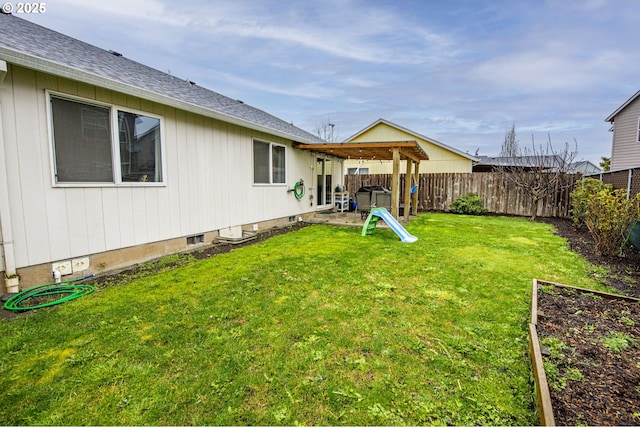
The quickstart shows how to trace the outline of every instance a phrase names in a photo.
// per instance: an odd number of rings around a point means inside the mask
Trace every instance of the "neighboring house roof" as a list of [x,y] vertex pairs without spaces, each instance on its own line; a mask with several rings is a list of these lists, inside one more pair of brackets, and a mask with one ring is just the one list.
[[498,156],[494,157],[488,156],[478,156],[478,162],[476,166],[507,167],[536,167],[540,166],[547,167],[552,167],[558,162],[554,158],[555,156],[520,156],[516,157],[510,156]]
[[[559,156],[550,155],[548,156],[521,156],[517,157],[507,156],[498,156],[494,157],[488,156],[478,156],[479,162],[473,166],[473,171],[477,172],[490,171],[497,167],[519,167],[526,169],[534,168],[540,166],[551,169],[557,166],[563,159]],[[588,161],[578,161],[570,164],[567,169],[567,173],[572,173],[590,174],[602,172],[599,167]]]
[[568,173],[579,173],[585,175],[602,173],[602,169],[589,161],[579,161],[577,162],[573,162],[569,167]]
[[14,16],[0,13],[0,59],[24,67],[110,89],[246,127],[301,142],[314,143],[324,143],[325,141],[316,136],[259,109],[199,86],[192,82],[184,80],[128,59],[115,52],[102,49]]
[[371,124],[345,140],[345,142],[348,142],[367,132],[374,127],[380,124],[385,124],[391,127],[394,127],[402,131],[412,135],[418,139],[421,139],[447,150],[455,153],[472,161],[477,161],[477,158],[469,154],[447,145],[434,139],[418,133],[414,131],[396,124],[383,118],[381,118]]
[[635,101],[635,99],[639,97],[640,95],[640,90],[639,90],[624,103],[605,119],[606,122],[613,122],[615,118],[615,116],[619,113],[630,104]]

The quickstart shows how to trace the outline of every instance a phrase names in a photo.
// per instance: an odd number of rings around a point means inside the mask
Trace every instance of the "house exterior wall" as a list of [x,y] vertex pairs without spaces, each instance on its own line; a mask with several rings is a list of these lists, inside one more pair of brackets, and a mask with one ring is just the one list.
[[[427,154],[429,156],[429,160],[421,162],[420,167],[420,173],[471,172],[472,168],[472,164],[471,160],[432,143],[415,135],[393,127],[380,123],[347,142],[399,141],[416,140]],[[369,174],[390,174],[393,170],[393,166],[391,161],[380,161],[360,159],[345,160],[345,168],[365,167],[369,168]],[[406,161],[402,161],[400,167],[401,174],[406,170]]]
[[[308,194],[298,201],[289,190],[297,180],[302,179],[307,183],[313,182],[315,158],[307,152],[293,149],[291,141],[116,92],[16,66],[9,65],[8,73],[0,86],[1,114],[16,268],[37,267],[47,275],[34,280],[48,280],[52,272],[41,267],[55,261],[115,252],[156,242],[173,242],[156,251],[138,250],[139,259],[126,258],[100,268],[120,267],[184,248],[186,244],[176,243],[176,239],[185,240],[186,236],[212,232],[230,227],[258,224],[276,224],[279,219],[306,214],[316,209],[309,203]],[[162,148],[166,174],[163,185],[144,186],[128,185],[53,186],[47,90],[153,114],[163,118]],[[284,145],[286,149],[286,185],[254,185],[253,180],[253,138]],[[335,180],[342,182],[341,167],[334,167]],[[40,283],[21,284],[21,289]],[[92,271],[97,271],[98,267],[92,263]]]
[[638,142],[638,121],[640,118],[640,98],[637,98],[615,116],[612,147],[611,162],[611,170],[617,170],[637,167],[640,166],[640,142]]

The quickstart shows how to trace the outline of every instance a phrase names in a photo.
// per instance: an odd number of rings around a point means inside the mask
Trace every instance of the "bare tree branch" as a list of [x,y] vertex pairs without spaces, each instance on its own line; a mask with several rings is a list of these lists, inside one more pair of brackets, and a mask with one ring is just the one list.
[[329,117],[320,124],[315,126],[315,134],[320,138],[328,142],[336,142],[337,138],[337,132],[336,125],[330,121]]
[[514,157],[518,155],[519,148],[518,145],[519,143],[516,138],[515,125],[514,123],[510,129],[505,134],[505,139],[503,144],[501,150],[500,156],[505,157]]
[[[550,134],[546,144],[536,145],[533,135],[531,145],[516,149],[513,155],[503,157],[500,165],[496,166],[494,170],[504,175],[506,179],[525,191],[532,201],[531,219],[536,219],[539,202],[547,196],[569,185],[563,177],[568,174],[571,165],[577,154],[577,141],[574,140],[575,148],[571,151],[569,143],[565,143],[563,150],[555,150],[552,144]],[[511,131],[515,141],[515,128],[506,133],[508,137]]]

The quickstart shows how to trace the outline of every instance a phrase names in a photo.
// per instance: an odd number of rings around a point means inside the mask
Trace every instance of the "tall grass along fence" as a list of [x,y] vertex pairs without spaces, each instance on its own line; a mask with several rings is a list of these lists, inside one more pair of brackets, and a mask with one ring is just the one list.
[[[484,205],[490,213],[524,216],[531,216],[532,200],[522,188],[518,188],[502,174],[493,172],[481,173],[448,173],[420,174],[418,185],[418,210],[425,211],[448,211],[450,205],[457,197],[472,193],[476,193],[484,198]],[[570,196],[574,183],[579,179],[579,175],[564,175],[555,191],[539,202],[537,216],[544,217],[570,217]],[[360,187],[378,185],[391,189],[392,174],[378,174],[376,175],[345,175],[345,187],[353,195]],[[400,201],[404,200],[404,186],[405,174],[400,175]]]
[[588,177],[601,180],[606,184],[611,184],[614,189],[623,189],[627,190],[629,197],[635,197],[636,194],[640,193],[640,167],[630,169],[608,172],[601,172],[603,173],[588,176]]

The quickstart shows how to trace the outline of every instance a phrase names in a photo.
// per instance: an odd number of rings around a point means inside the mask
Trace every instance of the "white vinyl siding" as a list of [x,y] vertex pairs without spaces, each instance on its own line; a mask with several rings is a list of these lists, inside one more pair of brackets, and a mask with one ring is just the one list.
[[628,105],[615,116],[611,160],[611,170],[617,170],[637,167],[640,166],[640,98],[638,98]]
[[[17,268],[88,255],[95,253],[193,235],[239,225],[251,224],[305,213],[316,209],[311,203],[296,200],[285,185],[253,185],[253,140],[270,141],[286,151],[284,179],[312,181],[312,168],[315,158],[304,151],[292,149],[289,140],[127,95],[30,70],[9,64],[9,70],[2,84],[2,119],[14,243],[14,250]],[[57,185],[54,179],[53,146],[50,141],[50,121],[47,91],[67,97],[76,97],[90,103],[162,118],[163,184],[143,183]],[[113,174],[121,174],[119,165]]]

